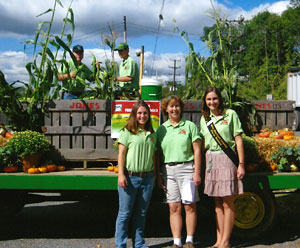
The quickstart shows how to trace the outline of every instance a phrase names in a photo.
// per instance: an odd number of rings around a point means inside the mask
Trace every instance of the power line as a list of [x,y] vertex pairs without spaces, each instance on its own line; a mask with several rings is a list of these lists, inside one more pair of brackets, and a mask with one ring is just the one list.
[[161,24],[163,20],[163,16],[162,13],[164,5],[165,0],[162,1],[161,9],[159,15],[159,21],[156,35],[155,44],[154,46],[153,57],[151,69],[151,76],[153,73],[153,69],[156,53],[157,44],[159,31],[160,31]]

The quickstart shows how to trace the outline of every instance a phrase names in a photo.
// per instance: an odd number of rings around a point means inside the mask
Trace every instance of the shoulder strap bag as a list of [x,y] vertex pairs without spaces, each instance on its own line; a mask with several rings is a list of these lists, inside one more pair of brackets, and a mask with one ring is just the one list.
[[207,123],[207,127],[210,132],[212,136],[224,152],[232,161],[238,168],[239,162],[239,160],[237,155],[225,141],[222,137],[218,132],[212,120],[209,120]]

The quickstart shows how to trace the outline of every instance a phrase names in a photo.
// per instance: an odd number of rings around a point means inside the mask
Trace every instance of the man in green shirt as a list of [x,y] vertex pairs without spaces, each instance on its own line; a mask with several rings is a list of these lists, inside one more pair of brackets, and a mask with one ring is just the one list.
[[80,97],[84,91],[85,87],[83,83],[79,80],[82,79],[83,81],[87,80],[91,83],[94,79],[93,73],[82,61],[84,54],[84,48],[80,45],[75,45],[73,48],[73,54],[77,61],[77,68],[72,59],[68,61],[67,60],[68,66],[62,64],[59,69],[58,80],[62,82],[62,87],[63,99],[76,99]]
[[114,51],[118,51],[119,55],[123,60],[124,61],[120,64],[119,71],[119,77],[116,79],[119,85],[120,89],[116,93],[116,98],[119,99],[122,97],[133,100],[137,99],[140,97],[139,90],[139,71],[137,63],[129,56],[129,47],[127,43],[120,43]]

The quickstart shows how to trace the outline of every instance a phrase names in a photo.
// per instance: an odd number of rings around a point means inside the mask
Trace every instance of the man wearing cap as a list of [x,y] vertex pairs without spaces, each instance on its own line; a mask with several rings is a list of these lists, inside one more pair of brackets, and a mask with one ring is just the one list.
[[81,62],[84,56],[84,48],[80,45],[75,45],[73,48],[73,55],[75,56],[77,63],[77,68],[72,59],[66,62],[69,65],[62,64],[59,69],[58,80],[62,82],[62,87],[63,99],[75,99],[79,98],[84,91],[85,87],[78,78],[92,82],[94,79],[93,73],[85,64]]
[[119,76],[116,80],[118,81],[120,89],[120,92],[116,92],[116,98],[120,98],[120,96],[127,97],[125,98],[132,99],[137,99],[140,97],[139,90],[139,71],[137,63],[129,56],[129,48],[127,43],[120,43],[114,51],[118,51],[119,55],[123,60],[124,61],[120,64],[119,71]]

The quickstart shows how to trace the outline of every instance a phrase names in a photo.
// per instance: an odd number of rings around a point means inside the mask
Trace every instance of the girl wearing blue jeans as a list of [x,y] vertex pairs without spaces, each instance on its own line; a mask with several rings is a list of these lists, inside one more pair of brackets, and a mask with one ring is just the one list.
[[132,217],[132,237],[133,247],[138,248],[146,248],[144,237],[144,230],[146,214],[150,201],[154,184],[154,153],[156,145],[156,134],[153,129],[150,114],[150,110],[147,104],[140,99],[134,106],[127,122],[120,134],[119,140],[118,167],[119,165],[118,180],[119,208],[116,222],[115,241],[117,248],[123,248],[127,245],[129,222]]

